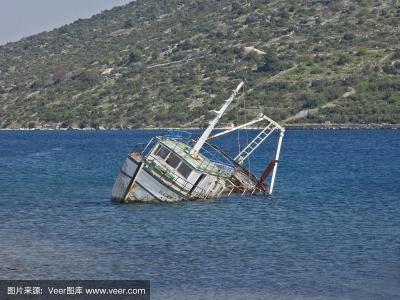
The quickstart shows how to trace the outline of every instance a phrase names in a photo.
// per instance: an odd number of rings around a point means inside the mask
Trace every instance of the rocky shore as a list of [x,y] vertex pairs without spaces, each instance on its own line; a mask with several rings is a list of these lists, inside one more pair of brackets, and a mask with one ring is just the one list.
[[[400,129],[400,124],[284,124],[284,127],[288,130],[368,130],[391,129]],[[158,127],[132,128],[134,127],[119,127],[107,128],[103,127],[93,128],[87,127],[83,128],[73,127],[65,128],[46,126],[47,127],[24,128],[4,128],[0,129],[0,131],[110,131],[133,130],[164,130],[168,129],[179,130],[198,130],[202,128],[186,128],[184,127],[180,128]],[[216,129],[222,130],[229,129],[229,127],[221,127]],[[248,129],[256,130],[261,128],[256,127],[252,127]]]

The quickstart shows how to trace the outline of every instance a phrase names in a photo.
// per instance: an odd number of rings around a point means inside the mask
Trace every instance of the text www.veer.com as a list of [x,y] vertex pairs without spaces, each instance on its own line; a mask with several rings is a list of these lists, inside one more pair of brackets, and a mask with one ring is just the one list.
[[146,293],[146,289],[136,288],[138,289],[124,289],[126,288],[120,289],[115,289],[97,288],[86,288],[84,292],[88,295],[145,295]]

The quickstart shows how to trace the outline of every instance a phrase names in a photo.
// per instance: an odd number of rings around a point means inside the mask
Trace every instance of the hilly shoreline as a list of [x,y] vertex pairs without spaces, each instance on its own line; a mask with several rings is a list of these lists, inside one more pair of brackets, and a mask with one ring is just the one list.
[[[400,130],[400,124],[287,124],[284,126],[286,130],[385,130],[389,129],[394,130]],[[131,131],[144,130],[186,130],[202,130],[205,128],[195,127],[190,128],[178,127],[155,127],[133,128],[106,128],[102,127],[96,128],[88,128],[90,127],[82,128],[73,127],[67,128],[51,128],[53,127],[26,128],[20,127],[22,128],[0,128],[0,131],[126,131],[133,130]],[[246,130],[259,130],[263,127],[250,127]],[[229,127],[218,127],[214,130],[225,130],[229,129]]]
[[0,128],[162,128],[166,127],[203,128],[212,116],[212,111],[220,106],[240,79],[246,81],[245,90],[221,122],[221,126],[242,123],[253,118],[261,112],[280,122],[297,127],[317,126],[323,128],[335,126],[340,127],[396,127],[400,122],[400,54],[399,31],[400,5],[395,1],[264,1],[150,1],[138,0],[56,29],[0,46]]

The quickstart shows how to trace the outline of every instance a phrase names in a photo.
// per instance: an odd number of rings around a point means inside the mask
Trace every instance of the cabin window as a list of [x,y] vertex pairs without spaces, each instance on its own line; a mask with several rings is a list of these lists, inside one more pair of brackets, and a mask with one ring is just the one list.
[[181,161],[181,159],[175,154],[173,153],[172,152],[166,161],[171,167],[176,168],[179,164]]
[[170,152],[169,150],[162,146],[159,146],[158,151],[157,149],[155,154],[160,157],[164,159],[166,159],[166,158]]
[[154,155],[158,155],[159,150],[160,152],[161,145],[158,144],[155,148],[153,152]]
[[184,162],[182,162],[178,168],[177,169],[177,170],[183,177],[187,179],[190,175],[192,171],[192,169],[189,165]]

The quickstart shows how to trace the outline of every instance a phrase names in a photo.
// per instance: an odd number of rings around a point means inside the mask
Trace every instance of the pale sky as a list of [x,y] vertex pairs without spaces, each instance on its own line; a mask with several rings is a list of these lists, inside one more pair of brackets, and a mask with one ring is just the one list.
[[0,45],[21,39],[30,35],[50,30],[72,22],[80,18],[87,18],[104,10],[131,2],[133,0],[0,0]]

